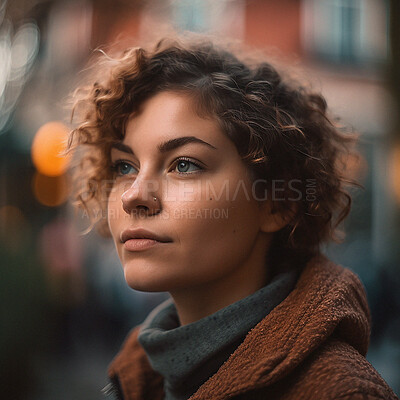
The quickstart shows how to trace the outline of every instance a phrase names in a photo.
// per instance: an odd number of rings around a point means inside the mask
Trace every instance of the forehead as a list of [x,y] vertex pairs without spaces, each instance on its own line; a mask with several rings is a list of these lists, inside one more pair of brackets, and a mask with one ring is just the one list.
[[219,124],[216,118],[199,116],[196,110],[196,102],[188,95],[181,93],[167,91],[156,94],[144,102],[137,113],[133,114],[129,119],[126,128],[124,143],[128,144],[170,140],[182,136],[195,136],[210,143],[215,147],[234,146],[233,144],[221,129]]

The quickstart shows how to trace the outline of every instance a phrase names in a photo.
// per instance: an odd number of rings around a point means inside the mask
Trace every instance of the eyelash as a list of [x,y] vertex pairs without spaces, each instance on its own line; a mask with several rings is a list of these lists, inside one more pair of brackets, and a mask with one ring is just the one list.
[[[194,165],[200,169],[192,172],[182,172],[176,171],[180,175],[189,175],[204,171],[204,168],[197,162],[193,161],[193,160],[186,157],[180,157],[174,161],[173,165],[175,169],[180,161],[185,161]],[[111,167],[110,167],[112,172],[118,176],[116,177],[122,177],[130,174],[121,174],[118,169],[122,164],[126,164],[134,168],[137,168],[131,164],[131,162],[126,160],[120,159],[112,163]]]

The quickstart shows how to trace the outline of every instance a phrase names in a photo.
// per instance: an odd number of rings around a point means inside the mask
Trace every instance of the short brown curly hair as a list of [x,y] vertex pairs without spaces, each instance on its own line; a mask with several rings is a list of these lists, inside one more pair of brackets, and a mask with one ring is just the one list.
[[145,100],[162,91],[177,91],[189,94],[195,101],[199,115],[214,117],[223,131],[233,142],[255,180],[260,179],[270,191],[277,180],[283,184],[280,190],[284,201],[273,201],[275,211],[289,211],[296,204],[295,212],[287,226],[275,233],[269,254],[274,264],[286,257],[308,258],[320,251],[320,245],[330,240],[339,241],[338,226],[350,212],[351,198],[347,186],[358,184],[346,176],[346,161],[351,154],[358,135],[341,132],[327,115],[327,105],[325,99],[305,86],[286,79],[269,63],[264,61],[252,65],[240,59],[231,52],[207,40],[183,42],[175,39],[162,39],[150,51],[143,48],[130,48],[114,60],[104,55],[100,64],[101,77],[90,85],[80,89],[74,110],[83,111],[81,123],[70,133],[69,148],[87,148],[80,156],[75,175],[79,184],[75,197],[77,205],[84,208],[103,234],[109,234],[106,217],[106,185],[112,178],[110,152],[112,144],[124,140],[126,122]]

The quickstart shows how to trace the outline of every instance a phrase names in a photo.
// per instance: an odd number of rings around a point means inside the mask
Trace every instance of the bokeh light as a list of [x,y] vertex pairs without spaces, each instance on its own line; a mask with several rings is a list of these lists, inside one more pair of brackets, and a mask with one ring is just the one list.
[[40,35],[39,30],[36,24],[32,22],[23,25],[18,29],[13,38],[11,47],[10,48],[11,63],[9,80],[14,81],[18,79],[25,79],[27,74],[33,63],[38,52]]
[[68,180],[66,175],[54,176],[47,176],[40,173],[36,172],[33,177],[33,192],[37,201],[43,205],[50,207],[54,207],[58,206],[62,204],[67,200],[68,196]]
[[40,41],[40,31],[35,21],[28,21],[22,24],[17,28],[10,19],[4,18],[5,14],[5,2],[0,2],[0,102],[0,134],[7,131],[11,117],[25,85],[28,81],[33,71],[33,67],[39,51]]
[[31,154],[34,165],[41,174],[51,177],[55,177],[63,174],[66,170],[69,164],[70,156],[61,155],[66,148],[66,144],[68,133],[68,128],[60,122],[49,122],[42,126],[37,132],[33,141]]

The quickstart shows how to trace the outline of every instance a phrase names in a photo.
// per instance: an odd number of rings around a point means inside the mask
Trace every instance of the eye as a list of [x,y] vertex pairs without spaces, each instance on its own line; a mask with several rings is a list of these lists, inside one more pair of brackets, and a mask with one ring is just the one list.
[[121,160],[117,160],[119,161],[114,162],[111,168],[117,176],[124,176],[134,174],[138,173],[137,172],[136,168],[129,163],[125,161]]
[[176,160],[175,165],[175,170],[176,170],[178,174],[189,174],[197,172],[195,171],[200,171],[204,169],[198,164],[193,161],[190,160],[185,158],[181,158]]

